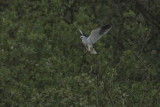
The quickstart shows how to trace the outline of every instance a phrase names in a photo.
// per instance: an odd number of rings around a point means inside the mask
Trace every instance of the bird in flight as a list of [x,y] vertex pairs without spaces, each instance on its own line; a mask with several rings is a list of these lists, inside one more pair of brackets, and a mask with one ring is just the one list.
[[85,37],[87,36],[79,29],[80,32],[82,36],[80,37],[82,40],[82,42],[85,47],[89,53],[93,54],[97,54],[97,53],[93,47],[93,45],[96,41],[100,39],[100,37],[101,37],[106,34],[108,33],[108,31],[113,27],[110,25],[107,25],[100,27],[92,31],[89,37]]

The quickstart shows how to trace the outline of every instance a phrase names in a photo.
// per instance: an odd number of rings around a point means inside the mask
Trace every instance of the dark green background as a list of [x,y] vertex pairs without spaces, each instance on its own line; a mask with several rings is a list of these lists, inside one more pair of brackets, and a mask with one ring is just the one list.
[[[0,106],[3,107],[15,106],[26,107],[79,107],[133,107],[160,107],[160,23],[160,0],[0,0],[0,73]],[[94,46],[98,53],[97,55],[92,55],[85,52],[85,49],[81,42],[79,30],[80,29],[88,36],[92,30],[100,26],[108,24],[112,24],[113,26],[109,33],[101,38]]]

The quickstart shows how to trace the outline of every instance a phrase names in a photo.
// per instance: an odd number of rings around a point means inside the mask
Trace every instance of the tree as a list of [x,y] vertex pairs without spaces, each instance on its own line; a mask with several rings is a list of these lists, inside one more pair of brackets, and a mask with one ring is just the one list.
[[[93,0],[87,1],[83,0],[79,1],[75,0],[37,0],[33,1],[29,0],[8,0],[4,1],[0,1],[0,53],[0,66],[0,106],[72,106],[94,106],[101,107],[109,106],[114,107],[121,106],[125,107],[126,106],[154,107],[160,106],[160,92],[159,76],[160,72],[160,53],[159,49],[160,45],[159,26],[159,11],[160,2],[155,0],[151,1],[147,0],[133,0],[135,1],[121,0]],[[82,29],[88,36],[93,29],[106,24],[112,24],[113,26],[110,32],[104,36],[94,45],[99,54],[95,55],[91,55],[85,52],[85,49],[79,38],[81,36],[78,29]]]

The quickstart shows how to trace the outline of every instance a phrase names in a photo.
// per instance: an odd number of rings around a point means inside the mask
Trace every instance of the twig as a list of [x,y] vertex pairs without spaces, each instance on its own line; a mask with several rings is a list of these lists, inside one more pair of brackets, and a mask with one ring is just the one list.
[[153,103],[153,99],[157,97],[157,96],[160,92],[160,86],[159,88],[155,94],[151,97],[151,102],[149,106],[150,107],[151,107],[152,103]]
[[99,101],[98,97],[99,99],[98,93],[99,95],[98,88],[98,74],[96,80],[97,80],[96,87],[97,85],[96,90],[96,106],[99,107]]
[[135,52],[134,54],[133,52],[134,56],[136,56],[138,60],[142,63],[146,70],[148,71],[148,69],[149,69],[146,65]]

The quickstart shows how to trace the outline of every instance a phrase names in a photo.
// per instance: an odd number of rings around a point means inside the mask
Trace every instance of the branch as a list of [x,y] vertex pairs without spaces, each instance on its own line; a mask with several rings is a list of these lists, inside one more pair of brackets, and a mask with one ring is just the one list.
[[138,60],[142,63],[146,70],[148,71],[149,68],[147,66],[140,58],[136,53],[132,53],[135,55],[133,56],[136,56]]
[[151,97],[151,102],[149,106],[150,107],[152,107],[152,104],[154,100],[152,99],[155,99],[158,95],[160,92],[160,86],[159,88],[155,94]]

